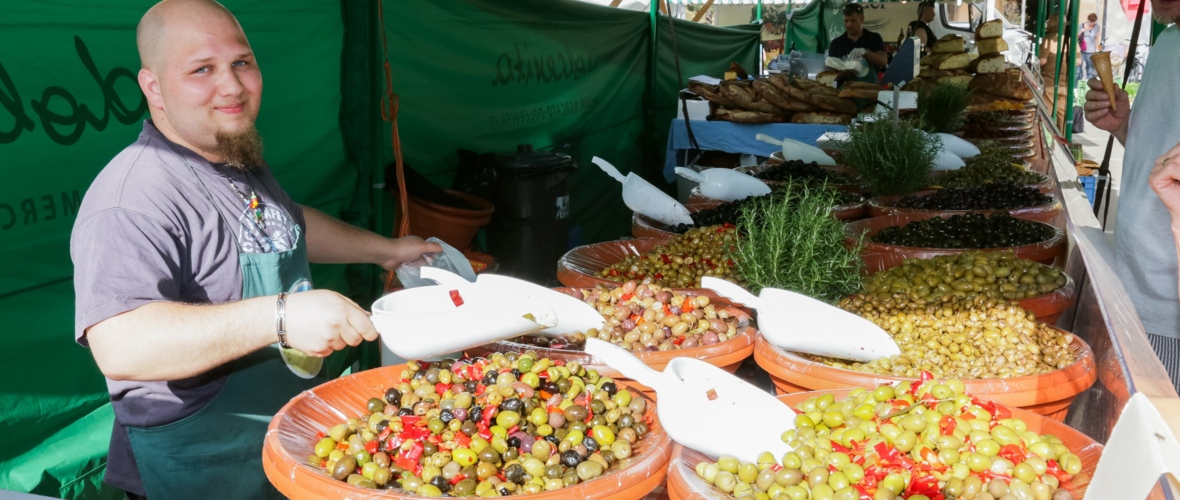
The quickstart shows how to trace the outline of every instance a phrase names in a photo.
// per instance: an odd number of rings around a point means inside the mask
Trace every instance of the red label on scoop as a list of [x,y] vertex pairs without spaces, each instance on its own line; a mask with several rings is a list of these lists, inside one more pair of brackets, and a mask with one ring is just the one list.
[[455,306],[458,307],[463,305],[464,301],[460,294],[458,290],[450,290],[449,294]]

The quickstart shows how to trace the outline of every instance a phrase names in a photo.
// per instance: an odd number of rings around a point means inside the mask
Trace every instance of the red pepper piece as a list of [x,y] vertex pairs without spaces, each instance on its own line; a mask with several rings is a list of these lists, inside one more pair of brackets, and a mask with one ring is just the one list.
[[402,452],[395,461],[399,466],[406,470],[416,470],[418,466],[418,460],[421,456],[424,450],[424,445],[419,442],[414,442],[409,449]]
[[317,441],[317,442],[321,440],[325,437],[325,434],[322,432],[317,432],[315,436],[315,441]]
[[832,442],[831,444],[833,451],[845,453],[848,453],[852,450],[849,448],[844,446],[837,442]]
[[449,294],[453,302],[456,307],[462,306],[464,303],[463,299],[460,294],[458,290],[449,290]]
[[456,432],[454,438],[455,443],[462,447],[468,447],[472,439],[462,432]]
[[370,455],[374,454],[378,452],[379,444],[379,440],[373,440],[365,443],[365,449]]
[[493,435],[490,429],[483,429],[479,431],[477,435],[478,435],[485,440],[489,440],[491,439]]
[[1020,463],[1027,459],[1027,453],[1018,445],[1014,444],[1008,444],[1003,446],[999,452],[1000,456],[1010,461],[1015,465]]
[[634,295],[633,293],[629,293],[621,296],[621,300],[624,301],[628,301],[635,296]]
[[671,262],[671,258],[666,254],[661,254],[660,257],[662,261],[666,264],[672,263]]
[[378,442],[379,441],[385,441],[392,433],[392,429],[388,427],[386,427],[386,429],[381,432],[377,437]]
[[449,481],[451,485],[454,485],[465,479],[467,479],[468,476],[464,474],[460,473],[461,474],[458,474],[453,478]]
[[507,430],[507,435],[510,436],[516,432],[519,431],[519,426],[514,426]]
[[685,340],[686,336],[681,335],[683,336],[679,336],[672,341],[673,344],[678,346],[682,344]]
[[349,443],[345,442],[340,442],[336,444],[336,449],[347,450],[349,446]]
[[947,415],[940,420],[939,427],[942,435],[949,435],[953,434],[957,426],[957,423],[954,417]]
[[654,276],[654,278],[658,280],[663,278],[663,277],[662,273],[658,273],[658,271]]

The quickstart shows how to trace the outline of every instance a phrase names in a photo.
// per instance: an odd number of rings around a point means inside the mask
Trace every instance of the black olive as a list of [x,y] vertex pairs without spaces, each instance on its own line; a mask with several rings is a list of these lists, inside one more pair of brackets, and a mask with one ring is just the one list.
[[464,385],[466,392],[474,394],[477,390],[478,382],[476,381],[467,381]]
[[387,429],[390,421],[382,419],[377,422],[374,427],[377,433],[379,434]]
[[395,406],[401,406],[402,393],[395,388],[389,388],[385,393],[384,397],[387,404]]
[[500,495],[503,496],[508,496],[512,493],[505,487],[501,487],[499,490]]
[[468,420],[474,422],[480,422],[482,419],[483,411],[483,407],[479,406],[473,406],[468,412]]
[[560,439],[555,436],[554,434],[551,434],[547,436],[546,435],[544,439],[554,445],[556,445],[560,444]]
[[521,444],[521,440],[515,436],[510,436],[506,441],[507,446],[511,448],[519,448]]
[[505,468],[503,473],[506,480],[510,481],[517,484],[523,484],[525,481],[524,477],[526,474],[524,468],[518,463],[514,463]]
[[448,424],[452,420],[454,419],[454,413],[450,410],[444,409],[440,411],[439,418],[444,424]]
[[607,382],[602,385],[601,389],[606,392],[609,396],[614,397],[617,392],[617,385],[613,382]]
[[510,371],[514,376],[517,380],[519,380],[522,374],[519,369],[514,368]]
[[523,403],[520,399],[516,398],[508,398],[503,401],[500,406],[500,411],[510,411],[520,413],[523,408]]
[[599,446],[592,436],[586,436],[584,439],[582,444],[584,445],[589,453],[593,453],[599,450]]
[[560,463],[567,467],[575,467],[583,460],[578,452],[572,450],[568,450],[561,454]]
[[485,373],[482,381],[485,386],[495,385],[497,378],[498,380],[499,373],[494,370],[490,370]]
[[559,387],[557,383],[552,381],[547,381],[542,385],[542,390],[551,394],[558,394],[560,391]]
[[438,488],[441,492],[445,493],[449,491],[451,487],[450,483],[441,475],[437,475],[430,480],[429,484],[433,485]]
[[413,410],[409,408],[400,408],[398,411],[398,416],[408,416],[413,415]]

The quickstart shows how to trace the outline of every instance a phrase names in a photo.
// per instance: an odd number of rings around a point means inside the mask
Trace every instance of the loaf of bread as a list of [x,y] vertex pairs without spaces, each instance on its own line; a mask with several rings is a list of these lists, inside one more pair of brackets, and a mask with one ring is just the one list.
[[948,84],[966,88],[968,87],[974,76],[963,70],[955,70],[934,80],[939,84]]
[[978,53],[982,56],[992,54],[998,54],[1008,50],[1009,48],[1005,40],[1001,37],[993,38],[977,39],[976,46]]
[[1002,37],[1004,29],[1002,20],[996,19],[980,24],[976,31],[976,38],[977,42],[982,39],[986,39]]
[[794,115],[791,119],[791,123],[800,124],[833,124],[846,125],[850,123],[853,116],[849,114],[834,113],[826,112],[801,112]]
[[1031,100],[1033,96],[1031,89],[1022,81],[1020,69],[1012,68],[1000,73],[987,74],[983,73],[976,75],[971,81],[968,88],[991,95],[1005,97],[1024,101]]
[[827,70],[819,72],[816,76],[816,81],[825,86],[829,86],[836,82],[837,77],[839,76],[841,72],[837,70]]
[[1000,73],[1005,71],[1007,66],[1005,57],[1001,54],[993,54],[989,55],[981,56],[977,59],[968,67],[968,71],[981,74],[985,74]]
[[967,44],[963,38],[953,35],[949,35],[954,37],[948,40],[940,40],[934,43],[931,48],[931,52],[936,53],[963,53]]

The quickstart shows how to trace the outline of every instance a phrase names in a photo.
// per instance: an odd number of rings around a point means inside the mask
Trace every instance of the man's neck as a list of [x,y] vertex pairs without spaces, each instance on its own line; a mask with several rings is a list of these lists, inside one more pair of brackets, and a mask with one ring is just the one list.
[[166,119],[161,119],[153,115],[152,120],[153,124],[161,134],[169,140],[176,144],[186,148],[212,163],[224,163],[224,159],[222,155],[216,152],[205,150],[183,139],[175,130]]
[[846,35],[850,40],[855,41],[859,40],[864,34],[864,33],[863,29],[861,32],[854,36],[851,32],[846,32]]

